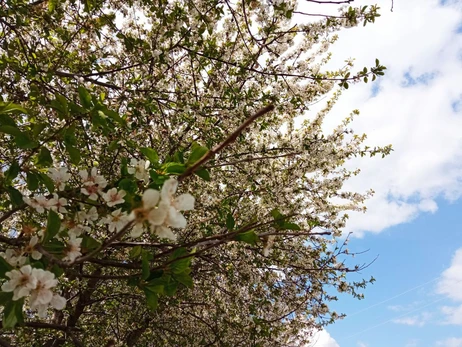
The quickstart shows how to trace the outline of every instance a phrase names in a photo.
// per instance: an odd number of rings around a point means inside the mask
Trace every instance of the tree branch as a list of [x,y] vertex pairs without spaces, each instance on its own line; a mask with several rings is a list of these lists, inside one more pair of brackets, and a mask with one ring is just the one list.
[[274,110],[274,105],[268,105],[258,111],[253,115],[246,120],[230,135],[221,143],[214,148],[210,150],[200,159],[193,165],[188,168],[185,172],[178,177],[178,181],[181,181],[192,174],[200,167],[222,150],[236,140],[236,139],[242,132],[246,128],[258,118],[273,110]]

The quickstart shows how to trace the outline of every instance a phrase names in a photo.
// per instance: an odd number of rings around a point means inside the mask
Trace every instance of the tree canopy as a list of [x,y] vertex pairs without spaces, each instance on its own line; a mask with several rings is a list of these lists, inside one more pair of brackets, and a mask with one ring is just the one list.
[[[3,0],[0,7],[0,249],[2,324],[0,346],[298,346],[309,342],[314,331],[342,317],[327,306],[337,291],[362,298],[361,290],[370,280],[350,282],[346,275],[362,268],[352,263],[342,232],[350,210],[364,210],[363,202],[372,193],[345,191],[343,183],[358,172],[344,168],[345,161],[357,156],[389,154],[390,148],[364,146],[365,135],[354,133],[349,124],[358,111],[346,110],[345,120],[327,133],[322,123],[342,92],[357,82],[367,82],[383,74],[385,69],[377,59],[372,67],[353,72],[351,61],[333,71],[326,68],[338,30],[373,22],[379,15],[377,6],[350,7],[351,1],[304,1],[320,6],[339,6],[338,16],[304,13],[303,4],[290,0],[180,0],[61,0]],[[316,102],[325,105],[318,113],[309,110]]]

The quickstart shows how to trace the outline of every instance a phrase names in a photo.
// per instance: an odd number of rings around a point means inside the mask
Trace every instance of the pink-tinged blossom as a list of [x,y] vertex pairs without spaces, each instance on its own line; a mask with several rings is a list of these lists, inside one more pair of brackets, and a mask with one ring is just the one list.
[[143,230],[143,226],[145,222],[148,222],[152,231],[154,227],[163,223],[166,217],[166,213],[165,209],[161,209],[157,208],[157,203],[159,202],[160,194],[157,190],[149,189],[144,192],[142,199],[142,206],[133,210],[129,216],[129,221],[135,221],[135,224],[131,232],[131,237],[136,237],[140,236]]
[[84,208],[82,204],[81,207],[83,210],[78,212],[78,219],[81,221],[86,221],[92,223],[97,220],[99,216],[97,210],[95,206],[91,207],[87,212]]
[[23,249],[23,253],[26,253],[31,255],[31,256],[34,260],[38,260],[41,259],[42,255],[40,252],[35,249],[36,244],[37,246],[38,241],[38,237],[34,235],[31,238],[28,245]]
[[97,170],[94,166],[90,171],[90,175],[86,170],[80,170],[79,174],[82,180],[83,187],[81,188],[81,192],[86,195],[88,195],[91,200],[98,200],[98,195],[102,193],[102,189],[104,189],[107,185],[106,179],[102,176],[97,174]]
[[149,181],[149,172],[147,171],[150,165],[150,161],[141,160],[131,159],[130,165],[134,167],[130,167],[126,170],[131,174],[134,174],[137,179],[142,180],[146,183],[150,182]]
[[61,260],[69,262],[74,262],[76,258],[77,258],[82,255],[81,250],[81,246],[82,238],[76,238],[72,234],[70,238],[67,242],[67,246],[65,252],[65,257]]
[[17,270],[7,271],[5,275],[11,279],[2,285],[1,289],[5,292],[13,292],[13,300],[17,300],[30,294],[31,290],[36,288],[37,284],[37,279],[34,275],[33,271],[35,270],[30,265],[26,265]]
[[56,211],[54,212],[66,213],[68,212],[66,208],[64,206],[68,205],[67,204],[67,199],[61,197],[61,198],[55,193],[53,193],[53,198],[48,201],[48,208],[51,210]]
[[102,198],[106,201],[107,206],[112,207],[118,204],[120,204],[124,203],[124,199],[122,198],[126,195],[126,191],[122,190],[117,191],[117,188],[112,188],[107,191],[107,192],[102,194]]
[[128,215],[124,212],[121,211],[121,209],[116,209],[118,210],[113,211],[110,216],[106,216],[101,219],[101,223],[103,224],[107,224],[108,225],[108,229],[110,232],[119,231],[129,222]]
[[48,199],[45,197],[41,195],[37,195],[32,198],[23,197],[23,201],[28,205],[35,209],[38,213],[44,213],[45,209],[49,209],[50,207]]
[[55,275],[51,272],[40,269],[32,269],[32,275],[36,280],[36,284],[35,289],[31,290],[30,305],[31,309],[37,310],[40,317],[45,317],[48,307],[51,306],[56,309],[61,310],[65,307],[66,301],[63,297],[53,293],[51,289],[55,287],[58,283],[57,279],[55,279]]
[[70,179],[71,175],[67,172],[67,168],[66,167],[62,167],[58,169],[54,168],[50,168],[49,171],[48,176],[53,180],[59,191],[63,191],[65,187],[66,182]]

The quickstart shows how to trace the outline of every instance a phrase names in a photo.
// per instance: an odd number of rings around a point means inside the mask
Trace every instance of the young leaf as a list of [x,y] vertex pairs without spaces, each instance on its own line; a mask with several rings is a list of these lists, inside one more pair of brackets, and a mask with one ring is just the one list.
[[61,224],[61,221],[58,215],[58,214],[53,211],[50,210],[48,215],[47,222],[47,226],[44,237],[43,242],[44,243],[48,241],[53,239],[55,235],[59,232]]
[[241,241],[247,243],[251,245],[255,245],[258,242],[259,238],[257,234],[253,231],[252,230],[247,232],[237,234],[234,238],[234,240],[239,241]]
[[91,96],[87,90],[84,87],[80,86],[79,85],[78,90],[79,98],[82,105],[85,109],[90,110],[93,108],[92,100]]
[[40,167],[51,167],[53,163],[53,159],[52,159],[50,151],[45,147],[42,147],[37,157],[37,160],[36,165]]
[[6,304],[3,312],[3,316],[2,325],[3,329],[13,328],[17,324],[23,322],[23,310],[24,298],[16,301],[12,301]]
[[226,227],[229,229],[227,230],[231,230],[233,229],[235,225],[235,221],[232,214],[228,214],[227,216],[226,223]]
[[158,163],[159,159],[158,153],[153,149],[152,148],[144,147],[142,148],[140,148],[141,153],[147,157],[151,163]]
[[210,176],[210,172],[209,174],[208,170],[202,168],[195,171],[194,174],[206,181],[210,181],[211,180]]
[[209,151],[207,147],[201,146],[199,144],[195,143],[192,146],[192,150],[191,154],[188,159],[187,164],[188,166],[192,165],[198,161],[200,159]]

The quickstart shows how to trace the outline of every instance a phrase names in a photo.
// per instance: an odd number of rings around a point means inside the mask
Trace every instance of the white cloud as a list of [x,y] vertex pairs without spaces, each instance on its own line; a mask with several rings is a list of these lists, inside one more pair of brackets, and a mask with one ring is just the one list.
[[449,338],[444,340],[438,341],[436,342],[435,346],[442,347],[462,347],[462,338]]
[[419,340],[417,339],[411,339],[413,340],[409,340],[406,344],[405,347],[417,347],[419,344]]
[[368,344],[365,343],[361,341],[358,341],[358,342],[357,346],[360,347],[368,347]]
[[441,280],[437,283],[437,293],[445,295],[450,298],[456,301],[462,301],[462,247],[455,252],[455,254],[452,259],[450,267],[443,272],[441,276]]
[[[457,302],[462,302],[462,247],[455,252],[455,254],[452,259],[451,264],[442,274],[440,279],[436,287],[436,292],[445,296]],[[462,304],[458,306],[443,306],[441,309],[442,313],[446,316],[446,324],[462,325]]]
[[458,306],[453,306],[455,307],[447,306],[443,306],[441,309],[442,313],[446,315],[446,319],[445,324],[462,325],[462,305]]
[[304,347],[340,347],[339,345],[330,335],[326,330],[320,330],[313,335],[313,342],[306,346]]
[[431,317],[431,314],[427,312],[420,313],[422,314],[417,315],[398,318],[392,320],[393,323],[411,326],[416,326],[421,327],[425,325]]
[[[336,125],[341,117],[347,116],[352,109],[359,108],[362,114],[351,125],[357,133],[368,133],[368,144],[375,145],[393,144],[394,152],[385,159],[357,159],[352,162],[352,167],[360,167],[363,173],[350,181],[346,188],[357,191],[364,191],[372,187],[377,193],[367,204],[368,210],[365,217],[362,213],[350,213],[349,230],[360,236],[366,231],[379,232],[388,227],[410,221],[422,213],[434,213],[438,207],[434,199],[441,197],[451,200],[459,198],[462,194],[462,107],[453,107],[457,101],[462,102],[462,87],[458,76],[462,76],[462,34],[456,32],[462,20],[462,11],[450,6],[440,6],[438,0],[408,0],[395,3],[394,13],[390,13],[389,8],[382,8],[382,15],[374,24],[341,32],[339,41],[333,46],[333,66],[339,66],[343,60],[352,56],[356,58],[355,71],[373,65],[376,56],[388,69],[386,74],[375,87],[379,86],[379,93],[372,98],[372,85],[358,84],[349,89],[340,99],[328,121],[330,127]],[[361,5],[370,3],[362,0]]]

